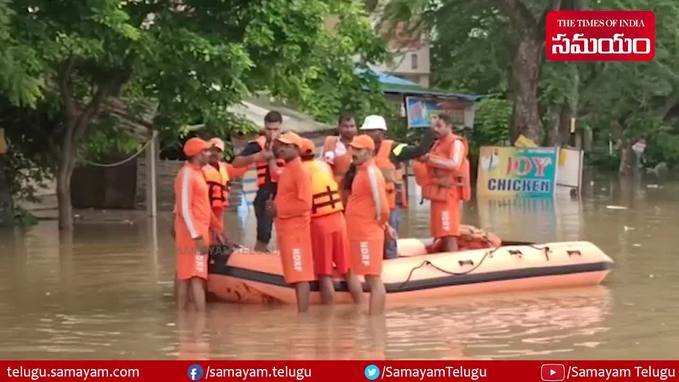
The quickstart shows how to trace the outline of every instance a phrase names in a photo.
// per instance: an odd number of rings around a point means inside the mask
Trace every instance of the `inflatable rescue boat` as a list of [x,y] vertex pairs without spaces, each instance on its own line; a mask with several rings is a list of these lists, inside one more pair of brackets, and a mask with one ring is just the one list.
[[[386,288],[388,302],[396,302],[427,298],[437,298],[472,294],[593,285],[601,283],[608,273],[613,263],[612,259],[592,243],[581,241],[538,244],[522,243],[503,243],[496,236],[470,226],[463,226],[460,240],[461,250],[447,253],[438,252],[438,243],[420,239],[402,239],[398,240],[399,258],[383,261],[382,278]],[[294,288],[284,282],[280,260],[276,253],[268,254],[253,252],[242,248],[211,256],[209,265],[208,292],[219,300],[242,303],[264,303],[277,302],[296,304]],[[338,278],[335,282],[335,302],[351,302],[345,281]],[[318,282],[312,282],[311,303],[320,303],[320,296]]]

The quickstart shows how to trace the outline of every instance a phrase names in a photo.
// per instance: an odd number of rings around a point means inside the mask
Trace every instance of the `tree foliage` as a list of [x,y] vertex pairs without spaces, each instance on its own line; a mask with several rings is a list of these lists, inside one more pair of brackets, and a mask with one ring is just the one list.
[[[12,108],[18,108],[27,121],[33,113],[47,113],[58,117],[49,124],[35,126],[44,128],[40,135],[54,147],[61,216],[70,214],[70,180],[78,150],[90,139],[101,141],[111,139],[101,121],[106,115],[108,101],[113,97],[123,98],[133,111],[139,104],[153,100],[159,104],[155,127],[174,134],[181,126],[197,122],[220,127],[225,134],[241,127],[228,108],[253,93],[263,93],[289,100],[322,119],[328,119],[343,107],[367,108],[380,104],[381,99],[365,90],[376,89],[375,78],[356,75],[356,66],[366,66],[382,59],[386,53],[383,44],[373,32],[361,2],[336,0],[229,0],[208,2],[200,0],[62,0],[0,0],[0,89]],[[59,219],[61,226],[70,225],[70,215]],[[23,124],[14,124],[7,129],[24,129]]]

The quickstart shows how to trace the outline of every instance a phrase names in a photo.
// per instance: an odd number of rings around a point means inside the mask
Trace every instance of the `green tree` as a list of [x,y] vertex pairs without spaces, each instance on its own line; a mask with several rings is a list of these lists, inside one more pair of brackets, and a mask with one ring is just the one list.
[[[133,1],[111,0],[0,0],[0,69],[7,67],[12,69],[0,74],[0,88],[7,99],[24,114],[43,113],[54,117],[41,133],[54,149],[55,157],[60,229],[71,229],[73,224],[70,194],[70,182],[79,149],[97,122],[105,116],[111,97],[123,98],[135,110],[135,104],[152,99],[158,103],[157,129],[169,129],[196,121],[217,125],[233,120],[227,108],[249,94],[262,91],[291,100],[319,115],[330,115],[359,92],[375,88],[374,79],[355,75],[355,57],[363,66],[382,59],[385,53],[381,41],[374,35],[364,12],[362,3],[337,0],[239,0],[210,1],[192,0],[137,0]],[[327,20],[337,19],[337,27],[328,27]]]
[[392,0],[387,7],[385,17],[390,20],[408,20],[416,27],[431,31],[434,56],[433,63],[436,85],[485,93],[506,93],[512,103],[513,113],[510,128],[512,142],[520,133],[538,142],[542,135],[538,93],[541,70],[544,59],[544,30],[546,13],[552,10],[579,6],[575,1],[547,0],[450,0],[443,1],[431,0]]
[[611,0],[607,1],[592,1],[590,5],[597,8],[636,9],[652,9],[656,16],[656,55],[653,61],[640,63],[620,62],[596,63],[580,66],[581,85],[579,106],[581,118],[596,129],[598,135],[611,136],[615,142],[620,160],[619,173],[630,175],[634,161],[631,146],[637,139],[644,138],[656,147],[649,148],[658,157],[664,157],[658,151],[667,153],[666,159],[672,160],[678,150],[674,145],[678,142],[676,112],[679,105],[679,63],[676,59],[679,54],[679,30],[676,26],[675,20],[679,17],[679,3],[671,0],[660,0],[651,2],[640,0]]

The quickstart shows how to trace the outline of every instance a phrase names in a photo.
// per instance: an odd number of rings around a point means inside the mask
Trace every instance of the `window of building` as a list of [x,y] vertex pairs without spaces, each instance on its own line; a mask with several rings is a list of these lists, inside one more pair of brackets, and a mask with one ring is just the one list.
[[418,69],[418,55],[414,53],[414,54],[411,55],[411,69]]

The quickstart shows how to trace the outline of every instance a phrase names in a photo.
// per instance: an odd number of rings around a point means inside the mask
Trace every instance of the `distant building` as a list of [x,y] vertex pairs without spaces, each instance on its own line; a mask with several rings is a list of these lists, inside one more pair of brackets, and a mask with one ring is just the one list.
[[428,37],[423,33],[418,33],[408,30],[407,25],[403,22],[399,22],[393,28],[382,25],[381,27],[384,31],[383,35],[387,39],[389,51],[393,54],[393,61],[381,64],[375,67],[376,70],[403,78],[416,83],[425,88],[429,87],[430,81],[430,42]]

